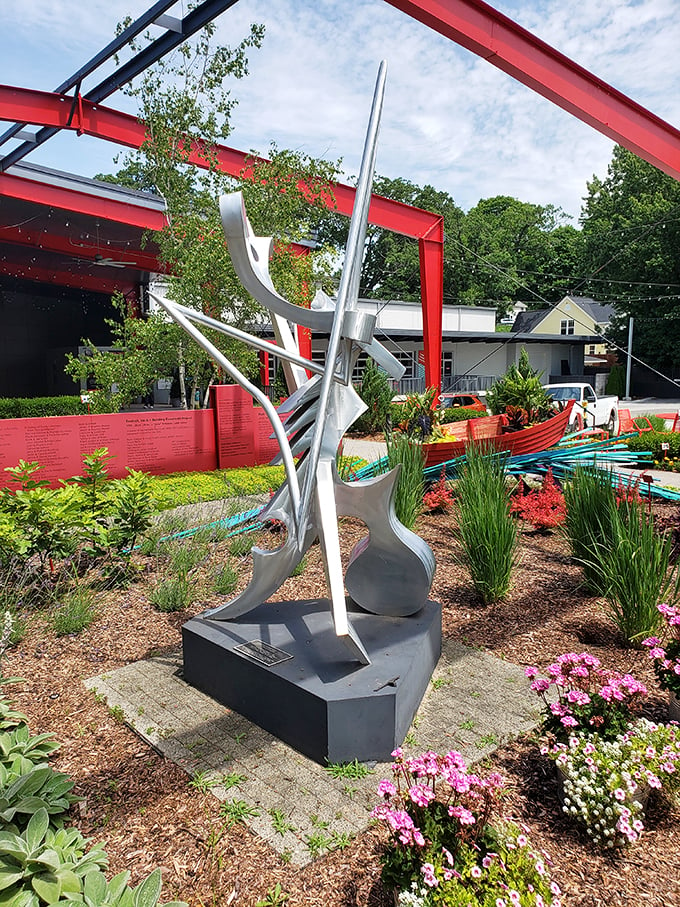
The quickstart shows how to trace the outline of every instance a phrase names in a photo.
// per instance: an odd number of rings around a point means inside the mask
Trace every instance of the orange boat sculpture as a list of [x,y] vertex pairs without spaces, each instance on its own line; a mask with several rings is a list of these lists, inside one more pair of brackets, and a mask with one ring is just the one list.
[[498,451],[507,451],[512,456],[516,456],[534,453],[548,449],[559,442],[568,430],[573,401],[569,401],[566,408],[543,422],[520,430],[509,432],[503,430],[507,423],[507,419],[504,415],[483,417],[447,424],[442,427],[452,439],[450,440],[422,444],[426,457],[426,467],[437,465],[465,454],[466,446],[470,441],[482,441]]

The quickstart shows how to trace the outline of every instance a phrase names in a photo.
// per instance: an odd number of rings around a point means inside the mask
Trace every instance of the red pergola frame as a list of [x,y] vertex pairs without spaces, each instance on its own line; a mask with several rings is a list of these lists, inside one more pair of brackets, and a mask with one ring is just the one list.
[[[369,222],[417,239],[419,243],[425,360],[425,378],[427,385],[440,385],[443,290],[443,219],[441,215],[374,195],[369,210]],[[74,111],[71,98],[58,94],[0,85],[0,120],[69,129],[134,148],[140,148],[146,137],[145,125],[134,116],[81,99]],[[9,195],[83,213],[92,213],[121,222],[156,230],[163,226],[164,218],[157,212],[46,185],[7,173],[0,173],[0,195]],[[216,149],[218,169],[233,176],[248,178],[256,164],[265,160],[222,145]],[[335,206],[340,213],[350,216],[356,190],[344,184],[333,184]],[[209,165],[199,145],[193,144],[188,161],[206,169]]]
[[[675,178],[680,180],[680,131],[584,69],[481,0],[385,0],[392,5],[481,57]],[[375,196],[369,212],[369,222],[419,239],[426,384],[440,386],[443,289],[443,219],[438,215]],[[0,86],[0,119],[76,130],[130,147],[139,147],[144,139],[144,126],[136,118],[77,98],[77,106],[69,96]],[[225,146],[219,148],[219,167],[233,175],[247,175],[249,160],[248,155]],[[355,192],[350,186],[335,186],[336,207],[344,214],[350,214]],[[0,195],[8,187],[7,174],[0,174]],[[191,159],[196,165],[205,166],[205,160],[195,151]],[[34,191],[39,197],[48,190],[42,186]],[[72,210],[72,193],[66,209]]]

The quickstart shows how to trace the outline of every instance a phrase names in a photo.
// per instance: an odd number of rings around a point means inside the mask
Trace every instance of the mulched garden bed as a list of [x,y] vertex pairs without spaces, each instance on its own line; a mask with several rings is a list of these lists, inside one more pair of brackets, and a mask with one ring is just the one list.
[[[194,905],[253,905],[278,883],[289,896],[287,904],[332,907],[388,907],[393,901],[381,885],[379,855],[384,833],[376,827],[358,835],[348,848],[328,854],[300,870],[283,862],[273,850],[241,825],[225,831],[217,799],[194,788],[186,774],[146,745],[83,686],[84,679],[180,646],[180,627],[192,615],[221,600],[199,581],[194,581],[195,599],[190,610],[165,615],[154,610],[147,597],[165,568],[158,558],[140,558],[140,578],[130,587],[100,594],[97,620],[80,635],[56,638],[37,614],[20,644],[4,656],[3,675],[25,678],[8,690],[19,708],[28,715],[32,732],[52,731],[63,745],[54,758],[56,767],[71,774],[84,801],[73,812],[83,833],[105,844],[113,873],[129,868],[134,884],[156,866],[163,867],[164,899],[180,898]],[[563,652],[589,650],[608,667],[631,671],[656,692],[655,681],[645,653],[625,648],[603,613],[600,602],[582,591],[580,569],[570,561],[565,541],[559,533],[545,535],[526,529],[522,531],[520,559],[507,601],[482,608],[459,558],[452,515],[421,517],[417,529],[435,551],[438,566],[431,596],[442,602],[444,634],[520,665],[546,666]],[[534,743],[526,737],[501,747],[488,763],[507,777],[511,791],[506,810],[528,824],[534,841],[551,856],[553,876],[564,890],[563,904],[587,907],[680,904],[680,805],[651,798],[643,842],[629,850],[604,854],[564,817],[559,808],[552,764],[542,760]],[[308,554],[306,570],[280,588],[280,597],[306,598],[325,593],[318,546]],[[210,574],[228,555],[228,541],[215,546],[202,568]],[[342,524],[342,547],[348,552],[362,528],[349,519]],[[648,717],[665,720],[665,696],[655,692],[649,699]],[[655,505],[666,526],[680,524],[678,505]],[[247,560],[242,560],[241,585],[248,580]],[[269,535],[268,544],[279,544],[276,536]]]

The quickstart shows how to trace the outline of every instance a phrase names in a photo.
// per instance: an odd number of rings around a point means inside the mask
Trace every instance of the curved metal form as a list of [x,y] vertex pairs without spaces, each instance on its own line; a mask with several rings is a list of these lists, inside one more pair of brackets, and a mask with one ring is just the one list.
[[[234,619],[256,608],[277,591],[317,537],[322,551],[335,632],[345,643],[351,658],[362,664],[369,663],[368,653],[348,619],[345,586],[356,603],[375,614],[401,617],[417,612],[425,605],[434,574],[434,558],[428,546],[399,522],[392,503],[398,471],[349,486],[339,479],[334,463],[344,434],[366,407],[349,381],[361,349],[374,356],[389,373],[398,377],[403,370],[397,360],[374,338],[375,317],[357,310],[359,278],[376,152],[379,120],[385,85],[386,66],[382,62],[376,85],[337,303],[324,296],[316,298],[311,310],[292,304],[275,290],[269,272],[270,239],[253,235],[239,192],[219,200],[228,247],[238,275],[246,289],[276,318],[330,332],[326,363],[322,371],[292,348],[294,334],[289,329],[281,348],[173,302],[153,297],[221,366],[264,407],[272,424],[287,478],[259,518],[282,520],[288,531],[284,542],[277,550],[252,549],[253,573],[249,586],[233,599],[203,615],[216,620]],[[298,385],[278,411],[199,331],[195,322],[240,339],[256,348],[273,351],[294,366],[318,372]],[[362,518],[370,534],[355,547],[344,578],[338,531],[338,514]],[[292,458],[300,457],[296,469]]]

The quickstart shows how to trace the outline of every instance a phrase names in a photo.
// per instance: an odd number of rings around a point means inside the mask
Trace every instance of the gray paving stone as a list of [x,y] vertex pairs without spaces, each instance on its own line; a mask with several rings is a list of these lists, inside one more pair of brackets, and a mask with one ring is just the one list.
[[[191,775],[200,772],[214,780],[234,771],[246,777],[236,786],[214,785],[209,791],[221,801],[241,800],[258,809],[258,815],[245,818],[249,828],[297,866],[310,862],[316,841],[332,845],[363,830],[370,823],[370,812],[377,802],[376,789],[380,779],[389,775],[388,765],[378,764],[365,778],[331,777],[327,771],[231,710],[224,708],[184,682],[181,676],[181,652],[148,659],[86,681],[87,687],[105,697],[109,707],[118,706],[131,726],[148,743]],[[442,655],[403,748],[410,755],[429,749],[442,752],[458,748],[470,763],[479,760],[505,741],[537,724],[539,709],[520,667],[445,639]],[[277,831],[271,810],[279,810],[293,828]]]

